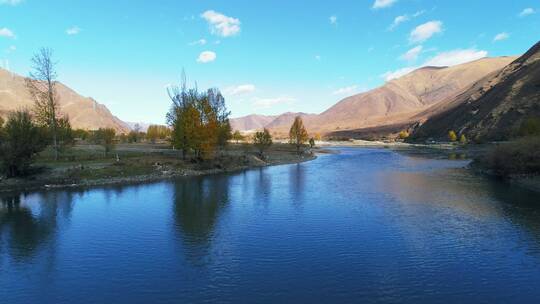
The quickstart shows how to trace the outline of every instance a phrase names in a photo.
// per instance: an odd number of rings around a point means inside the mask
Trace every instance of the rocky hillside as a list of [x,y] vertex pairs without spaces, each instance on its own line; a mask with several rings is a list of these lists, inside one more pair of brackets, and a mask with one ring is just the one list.
[[[100,104],[92,98],[82,96],[77,93],[68,87],[60,83],[57,87],[57,91],[59,98],[60,109],[62,113],[68,115],[73,128],[79,128],[92,130],[102,127],[114,128],[118,133],[125,133],[129,132],[129,126],[111,113],[105,105]],[[33,104],[25,86],[24,77],[14,74],[0,68],[0,115],[5,117],[9,111],[27,108],[31,108]]]
[[412,140],[423,140],[428,138],[441,139],[446,138],[448,131],[453,130],[459,134],[465,134],[469,139],[481,141],[486,140],[505,140],[515,135],[523,120],[532,117],[540,117],[540,41],[526,53],[498,72],[484,77],[473,86],[449,102],[446,107],[430,118],[415,131]]

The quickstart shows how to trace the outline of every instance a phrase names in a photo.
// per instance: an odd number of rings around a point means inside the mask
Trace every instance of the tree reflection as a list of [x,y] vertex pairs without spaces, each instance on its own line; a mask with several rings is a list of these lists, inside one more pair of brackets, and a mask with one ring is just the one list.
[[289,182],[290,192],[293,199],[293,205],[298,208],[301,207],[302,201],[304,196],[305,180],[305,169],[303,165],[299,163],[295,165],[291,165],[289,171]]
[[[24,260],[30,258],[42,247],[50,241],[54,239],[57,229],[59,216],[69,220],[72,210],[73,192],[48,192],[31,196],[15,195],[0,197],[0,252],[8,254],[16,261]],[[33,209],[25,201],[36,201]]]
[[175,183],[174,192],[174,203],[173,207],[176,230],[183,242],[186,252],[187,258],[196,264],[204,263],[204,260],[208,255],[211,248],[211,243],[215,236],[215,231],[219,216],[228,203],[229,197],[229,176],[210,176],[212,177],[195,178],[191,178]]

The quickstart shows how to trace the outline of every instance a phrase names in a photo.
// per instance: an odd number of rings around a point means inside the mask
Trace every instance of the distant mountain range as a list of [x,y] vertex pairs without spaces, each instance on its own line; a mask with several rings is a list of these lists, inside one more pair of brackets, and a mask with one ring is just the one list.
[[307,128],[312,133],[316,132],[330,136],[341,136],[362,137],[368,134],[375,134],[377,130],[382,130],[384,134],[396,132],[414,123],[423,121],[435,114],[431,109],[435,106],[440,107],[456,98],[459,94],[487,76],[499,71],[513,61],[517,57],[497,57],[495,58],[485,58],[471,62],[451,67],[424,67],[416,70],[400,78],[387,82],[382,86],[370,91],[345,98],[321,114],[287,113],[277,116],[268,116],[254,115],[238,118],[232,120],[233,128],[243,131],[265,127],[276,133],[286,133],[296,115],[301,115]]
[[[89,129],[89,130],[101,128],[113,128],[119,133],[126,133],[130,131],[130,127],[124,122],[112,114],[105,105],[100,104],[92,98],[82,96],[60,82],[57,86],[57,91],[59,98],[60,109],[62,113],[68,115],[73,128]],[[29,109],[34,105],[25,86],[25,78],[0,68],[0,116],[7,117],[7,112],[27,108]]]
[[[407,130],[412,134],[411,139],[420,141],[430,138],[439,139],[446,138],[448,131],[453,130],[471,139],[484,140],[499,140],[508,138],[514,134],[523,120],[529,117],[540,117],[540,42],[521,57],[507,57],[485,58],[452,67],[423,67],[370,91],[345,98],[320,114],[288,112],[280,115],[252,115],[231,119],[233,129],[243,131],[270,129],[274,134],[286,136],[295,116],[301,116],[310,134],[319,133],[328,137],[375,138],[394,136],[402,130]],[[128,133],[135,123],[126,123],[116,117],[103,105],[90,98],[81,96],[71,89],[60,83],[57,88],[59,96],[61,112],[68,115],[74,128],[95,129],[102,127],[114,128],[119,133]],[[32,107],[33,103],[24,85],[24,78],[0,68],[0,116],[6,116],[9,111]],[[140,123],[143,131],[147,128],[146,124]]]

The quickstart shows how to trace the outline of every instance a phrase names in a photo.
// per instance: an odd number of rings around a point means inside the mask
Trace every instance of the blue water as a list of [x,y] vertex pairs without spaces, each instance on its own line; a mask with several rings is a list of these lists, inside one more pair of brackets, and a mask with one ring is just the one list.
[[271,167],[224,175],[181,179],[148,184],[79,190],[39,192],[2,197],[0,207],[0,303],[186,303],[199,302],[262,303],[267,302],[382,303],[539,303],[540,296],[540,195],[473,175],[462,169],[468,162],[415,157],[382,149],[343,149],[338,154],[324,155],[312,162]]

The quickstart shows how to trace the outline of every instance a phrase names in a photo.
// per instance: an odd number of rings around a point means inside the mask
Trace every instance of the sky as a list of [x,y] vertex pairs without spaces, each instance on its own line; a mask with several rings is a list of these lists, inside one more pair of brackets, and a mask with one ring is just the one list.
[[540,39],[540,0],[495,1],[491,0],[341,0],[329,1],[297,0],[226,0],[219,1],[189,0],[92,0],[0,0],[0,66],[22,75],[29,75],[31,58],[42,46],[53,49],[60,81],[84,96],[92,97],[106,106],[122,120],[136,122],[163,123],[170,104],[166,87],[179,83],[182,69],[186,71],[189,83],[201,89],[217,87],[223,92],[233,118],[254,113],[273,115],[289,111],[313,113],[320,113],[345,97],[377,87],[392,79],[425,65],[448,66],[490,56],[520,55]]

